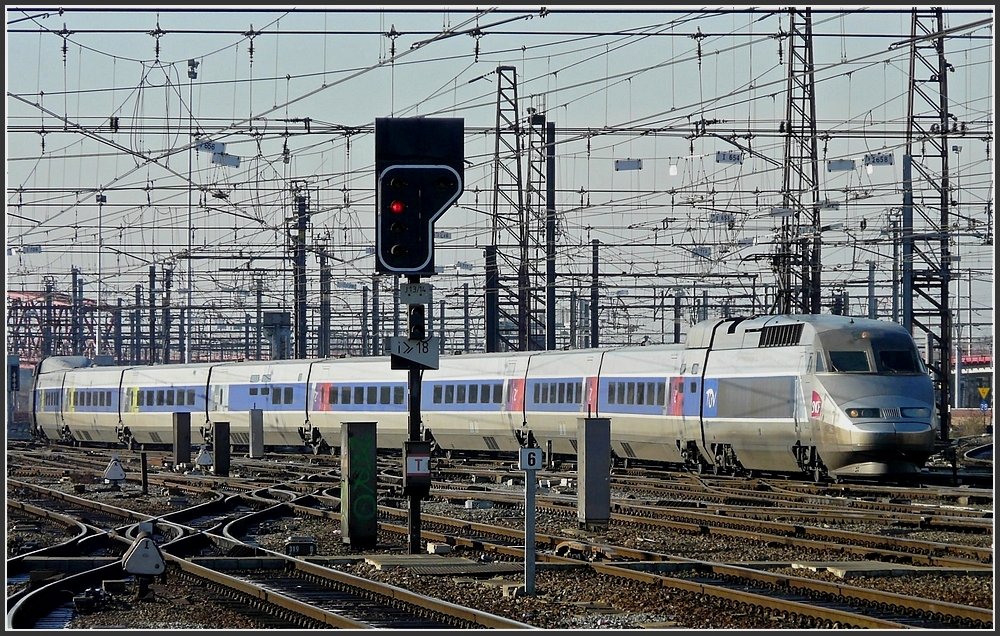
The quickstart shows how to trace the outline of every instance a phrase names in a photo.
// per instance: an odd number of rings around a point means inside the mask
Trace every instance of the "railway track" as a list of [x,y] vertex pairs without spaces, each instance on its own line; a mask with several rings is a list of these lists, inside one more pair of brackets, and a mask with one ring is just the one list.
[[[585,567],[613,590],[631,581],[731,607],[759,622],[785,614],[804,627],[847,626],[958,628],[992,626],[992,611],[979,607],[798,576],[737,563],[685,557],[672,552],[669,535],[692,541],[767,544],[768,549],[793,553],[835,553],[850,560],[877,559],[887,563],[908,563],[928,568],[990,569],[992,548],[853,531],[840,525],[874,524],[890,510],[898,528],[991,537],[992,493],[980,494],[982,505],[951,508],[955,495],[945,490],[928,495],[920,491],[852,490],[840,485],[824,491],[808,485],[684,476],[669,480],[652,498],[642,477],[628,476],[614,486],[615,492],[633,487],[631,498],[616,498],[609,531],[600,537],[564,531],[576,512],[574,496],[564,493],[538,497],[537,551],[539,567]],[[270,608],[264,614],[300,627],[334,619],[308,617],[300,608],[315,605],[316,596],[294,597],[285,586],[332,585],[312,580],[315,573],[277,565],[260,566],[259,559],[287,560],[274,543],[278,535],[257,534],[263,524],[291,527],[315,521],[323,551],[343,552],[339,534],[324,539],[319,533],[339,528],[338,476],[328,463],[305,471],[260,471],[255,479],[253,462],[239,463],[239,476],[228,479],[209,475],[162,473],[149,478],[176,498],[197,500],[194,505],[152,515],[101,504],[93,512],[70,507],[83,505],[69,497],[54,497],[70,516],[84,517],[114,531],[154,516],[166,526],[180,528],[184,538],[163,543],[173,571],[204,581],[225,576],[227,583],[213,583],[250,603]],[[523,498],[516,486],[468,479],[469,483],[435,481],[434,498],[453,512],[423,515],[422,540],[447,544],[469,557],[512,562],[523,560]],[[380,544],[404,544],[407,529],[391,462],[384,469],[380,486],[385,504],[379,507]],[[490,502],[498,516],[485,523],[476,523],[461,505],[469,498]],[[95,471],[101,461],[83,456],[92,468],[73,467],[63,458],[61,470]],[[665,538],[647,541],[643,549],[625,544],[647,535]],[[346,568],[299,560],[324,572]],[[91,488],[78,497],[111,496],[109,492]],[[117,501],[137,505],[144,500],[121,493]],[[424,612],[399,621],[435,621]],[[454,591],[440,581],[442,601]],[[289,597],[288,606],[276,605],[272,599]],[[360,620],[333,609],[329,613],[351,620]],[[362,570],[356,558],[342,561]],[[408,578],[414,591],[424,582]],[[379,574],[364,571],[367,581]]]
[[[234,496],[201,505],[187,515],[175,514],[173,519],[159,519],[155,525],[183,529],[182,535],[173,540],[162,534],[164,556],[179,570],[253,600],[254,605],[281,616],[296,615],[298,624],[355,629],[368,628],[413,628],[436,629],[482,627],[499,628],[524,628],[528,625],[475,610],[425,598],[395,587],[352,577],[280,555],[269,555],[251,546],[209,534],[229,520],[252,513],[253,508]],[[72,605],[65,602],[67,588],[78,595],[101,588],[102,582],[123,577],[121,562],[116,560],[23,593],[8,613],[7,622],[11,628],[41,628],[65,625]],[[41,516],[47,513],[85,518],[84,524],[104,538],[117,529],[124,529],[123,520],[151,522],[149,517],[136,512],[82,499],[20,482],[18,488],[31,491],[35,495],[30,503],[22,503],[19,509],[25,514],[35,513]],[[237,570],[232,570],[232,561],[216,559],[208,566],[203,555],[207,550],[248,557]],[[128,547],[127,531],[122,531],[118,551],[105,552],[101,556],[120,557]],[[80,542],[45,553],[50,556],[65,556],[75,547],[81,552]]]

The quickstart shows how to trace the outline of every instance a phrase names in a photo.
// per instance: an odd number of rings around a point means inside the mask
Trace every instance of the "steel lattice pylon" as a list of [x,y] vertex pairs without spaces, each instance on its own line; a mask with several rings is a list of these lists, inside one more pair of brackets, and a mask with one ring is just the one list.
[[[949,118],[947,80],[949,66],[944,56],[943,9],[913,10],[911,30],[907,134],[905,155],[903,159],[902,274],[903,326],[915,335],[918,330],[927,336],[927,361],[935,380],[941,439],[948,440],[950,427],[952,331],[949,298],[951,254],[950,247],[948,135],[950,128],[958,123]],[[914,183],[925,184],[915,197]]]
[[513,66],[499,66],[496,71],[498,88],[497,94],[496,141],[494,157],[494,189],[492,219],[492,258],[487,258],[488,268],[496,268],[487,272],[487,351],[512,350],[527,350],[532,348],[531,327],[532,307],[529,268],[529,254],[528,237],[531,231],[524,201],[521,163],[522,157],[522,129],[519,118],[516,71]]
[[[819,313],[821,283],[819,181],[811,9],[802,11],[789,8],[787,106],[783,125],[784,149],[782,207],[793,211],[781,219],[780,246],[774,262],[777,279],[776,313]],[[797,265],[800,273],[794,272]]]

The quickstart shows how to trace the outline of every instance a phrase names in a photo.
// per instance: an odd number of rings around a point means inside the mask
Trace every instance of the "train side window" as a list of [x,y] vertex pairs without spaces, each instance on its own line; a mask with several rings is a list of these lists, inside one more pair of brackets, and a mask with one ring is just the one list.
[[825,358],[822,352],[817,352],[815,356],[815,372],[819,373],[826,372]]
[[404,400],[404,390],[402,386],[393,387],[393,404],[403,404]]
[[615,395],[615,389],[616,383],[608,383],[608,392],[607,399],[609,404],[616,404]]
[[469,403],[477,403],[479,399],[478,397],[479,393],[479,385],[474,383],[475,384],[470,384],[468,389]]
[[293,400],[293,387],[285,387],[284,391],[285,403],[288,404],[292,404]]
[[269,395],[271,390],[270,387],[262,387],[260,390],[260,394],[263,395]]
[[163,390],[156,390],[156,406],[163,406],[165,403],[165,395]]
[[466,403],[466,385],[462,384],[457,386],[457,391],[456,402],[461,403]]
[[353,400],[354,404],[364,404],[364,387],[360,386],[355,387]]
[[257,395],[258,393],[258,388],[256,387],[250,387],[249,390],[249,395]]
[[493,385],[493,403],[502,403],[502,384],[497,383]]
[[195,392],[192,388],[187,391],[187,404],[194,406],[196,398],[195,396]]
[[617,385],[617,402],[620,404],[627,404],[626,399],[626,382],[618,382]]
[[541,397],[541,386],[539,383],[535,383],[533,390],[533,403],[540,403]]
[[665,382],[657,382],[657,389],[656,404],[661,406],[665,404]]
[[566,403],[566,383],[562,382],[558,384],[558,403]]
[[341,387],[340,391],[341,393],[341,404],[351,404],[351,392],[350,387]]
[[332,405],[338,403],[339,393],[339,389],[331,385],[328,388],[328,403]]
[[138,390],[137,393],[137,401],[136,399],[137,406],[145,406],[145,397],[146,391]]
[[175,391],[173,389],[165,391],[165,401],[166,405],[170,406],[174,406]]
[[369,386],[367,389],[367,397],[366,404],[377,404],[377,387],[373,386]]
[[390,386],[383,386],[379,388],[379,404],[390,404]]
[[696,382],[692,381],[689,384],[689,389],[691,393],[696,393],[697,391],[697,386]]
[[627,404],[637,404],[636,387],[636,383],[632,382],[627,382]]
[[550,386],[549,383],[543,383],[541,389],[541,403],[549,403],[549,395],[550,391],[549,390]]
[[639,382],[636,387],[636,404],[645,404],[645,383]]
[[438,404],[442,403],[443,397],[443,386],[439,384],[433,386],[433,403]]
[[445,385],[445,403],[450,404],[454,403],[454,391],[455,387],[451,384]]
[[282,403],[282,393],[280,387],[275,387],[271,395],[271,403],[276,405]]

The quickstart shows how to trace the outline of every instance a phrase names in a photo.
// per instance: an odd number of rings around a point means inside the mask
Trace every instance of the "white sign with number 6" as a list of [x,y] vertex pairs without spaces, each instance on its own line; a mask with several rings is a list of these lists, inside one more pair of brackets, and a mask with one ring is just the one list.
[[542,466],[542,450],[539,448],[520,448],[519,465],[519,469],[523,471],[532,471],[539,470]]

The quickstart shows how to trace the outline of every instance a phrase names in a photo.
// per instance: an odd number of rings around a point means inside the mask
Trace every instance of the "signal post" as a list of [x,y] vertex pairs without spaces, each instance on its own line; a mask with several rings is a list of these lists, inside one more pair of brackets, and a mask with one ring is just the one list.
[[429,276],[435,274],[433,244],[434,223],[459,197],[463,190],[464,164],[464,120],[459,118],[377,118],[375,128],[376,212],[375,216],[376,272],[407,275],[407,283],[400,286],[400,302],[407,305],[407,336],[385,338],[385,349],[390,353],[391,369],[408,369],[408,437],[403,446],[403,492],[409,496],[408,529],[409,554],[420,552],[420,500],[430,492],[430,441],[421,439],[420,395],[423,370],[439,368],[439,338],[426,335],[426,306],[432,302],[432,286],[419,280],[422,275]]

